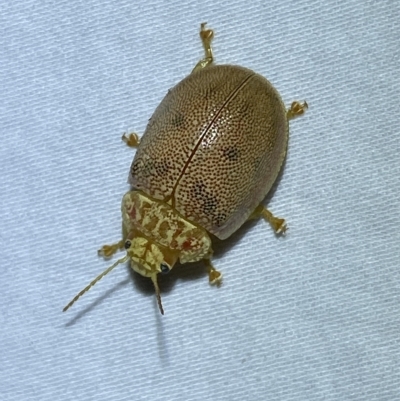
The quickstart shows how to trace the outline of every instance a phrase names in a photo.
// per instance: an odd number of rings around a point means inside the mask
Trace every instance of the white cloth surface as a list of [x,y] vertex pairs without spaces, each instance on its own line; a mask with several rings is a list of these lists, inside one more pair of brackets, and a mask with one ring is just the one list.
[[[113,1],[5,1],[0,6],[0,168],[1,276],[0,309],[0,399],[4,401],[41,400],[205,400],[294,401],[395,400],[400,398],[400,281],[399,266],[400,234],[400,129],[398,108],[400,88],[400,3],[396,1],[210,1],[183,0]],[[292,122],[287,162],[276,192],[265,201],[274,213],[287,219],[289,229],[286,238],[277,238],[263,221],[249,223],[216,248],[214,265],[225,274],[222,288],[210,288],[202,264],[183,266],[160,280],[165,316],[159,315],[151,282],[130,273],[128,265],[120,266],[88,292],[64,315],[61,308],[94,277],[112,263],[97,258],[98,247],[120,239],[120,201],[128,188],[127,175],[134,152],[119,140],[124,131],[144,132],[147,121],[167,90],[188,74],[203,54],[198,34],[200,21],[215,29],[214,51],[217,63],[239,64],[257,71],[272,82],[286,102],[306,99],[310,107],[306,115]]]

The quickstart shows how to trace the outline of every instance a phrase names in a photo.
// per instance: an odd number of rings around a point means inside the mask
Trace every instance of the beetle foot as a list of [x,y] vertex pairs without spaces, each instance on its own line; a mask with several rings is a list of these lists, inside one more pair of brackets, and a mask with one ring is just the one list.
[[131,133],[127,135],[124,133],[121,139],[125,142],[127,146],[134,148],[137,148],[140,142],[140,140],[137,134],[135,133]]
[[122,239],[121,241],[115,244],[109,245],[103,245],[98,251],[98,256],[100,256],[104,258],[104,259],[108,259],[109,258],[118,251],[124,248],[124,242]]
[[259,205],[250,217],[251,218],[256,218],[261,217],[270,224],[273,229],[274,229],[275,233],[279,235],[283,235],[285,234],[287,229],[287,225],[285,219],[277,217],[276,217],[266,208],[262,205]]
[[205,45],[203,45],[207,48],[210,47],[211,39],[212,41],[214,33],[212,29],[206,29],[206,27],[207,23],[201,23],[200,36],[201,39],[204,44],[205,42]]
[[209,278],[209,282],[211,285],[215,285],[220,286],[222,281],[222,273],[216,270],[213,266],[210,260],[206,259],[205,262],[206,266],[207,266]]
[[220,286],[222,282],[222,273],[214,269],[209,271],[209,283],[212,285]]
[[294,102],[293,101],[289,110],[287,110],[287,117],[288,119],[292,119],[298,116],[303,115],[308,108],[308,105],[306,101],[303,102],[295,101]]
[[281,218],[277,218],[273,216],[271,216],[273,217],[269,220],[268,221],[274,230],[276,234],[281,235],[285,235],[287,230],[287,225],[285,219]]
[[213,62],[213,53],[212,51],[211,44],[214,34],[213,30],[210,29],[206,29],[206,23],[201,23],[200,36],[205,52],[205,58],[199,61],[196,65],[192,72],[200,70],[212,64]]

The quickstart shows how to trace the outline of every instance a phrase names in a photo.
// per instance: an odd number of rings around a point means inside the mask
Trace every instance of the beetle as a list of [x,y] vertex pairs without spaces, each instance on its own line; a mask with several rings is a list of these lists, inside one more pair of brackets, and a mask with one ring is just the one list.
[[251,218],[263,218],[270,223],[277,235],[286,231],[286,220],[274,216],[261,203],[275,182],[286,155],[289,120],[304,113],[308,106],[306,102],[294,101],[287,111],[279,94],[269,81],[260,75],[246,68],[230,65],[214,65],[211,44],[214,34],[203,22],[200,29],[200,35],[206,56],[197,63],[191,74],[169,91],[154,112],[141,139],[135,134],[123,135],[122,139],[129,146],[137,149],[129,174],[129,180],[132,190],[125,194],[122,201],[123,237],[117,244],[103,246],[99,251],[99,255],[107,258],[123,248],[127,254],[103,272],[72,299],[63,310],[67,310],[75,301],[118,265],[130,260],[132,269],[142,275],[151,279],[154,285],[160,313],[164,314],[157,279],[159,273],[166,274],[173,268],[176,262],[185,263],[203,260],[208,268],[210,284],[220,284],[223,275],[211,264],[212,250],[211,234],[222,240],[226,239]]

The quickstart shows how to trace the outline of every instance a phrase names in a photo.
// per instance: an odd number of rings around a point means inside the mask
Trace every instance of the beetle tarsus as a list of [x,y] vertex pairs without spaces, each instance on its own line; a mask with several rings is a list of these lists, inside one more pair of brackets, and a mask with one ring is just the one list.
[[139,146],[140,140],[137,134],[136,133],[132,133],[128,134],[128,135],[124,133],[121,139],[125,142],[127,146],[134,148],[136,148]]
[[297,101],[293,101],[289,110],[287,110],[287,117],[288,119],[292,119],[298,116],[303,115],[308,108],[308,105],[306,101],[301,102]]
[[124,248],[124,241],[122,240],[118,242],[118,243],[110,245],[103,245],[98,251],[98,255],[106,259],[110,258],[113,255],[120,250]]
[[209,283],[212,285],[220,286],[222,282],[222,273],[216,270],[209,259],[205,259],[204,261],[206,265],[208,271],[209,279]]

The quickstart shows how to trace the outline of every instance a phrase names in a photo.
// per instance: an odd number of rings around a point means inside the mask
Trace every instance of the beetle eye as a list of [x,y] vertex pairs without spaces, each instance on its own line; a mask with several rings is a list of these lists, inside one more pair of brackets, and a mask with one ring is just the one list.
[[124,246],[125,249],[129,249],[131,246],[131,242],[132,241],[129,240],[125,241]]
[[170,269],[170,268],[167,264],[163,263],[162,262],[160,266],[161,272],[161,273],[165,274],[169,273]]

